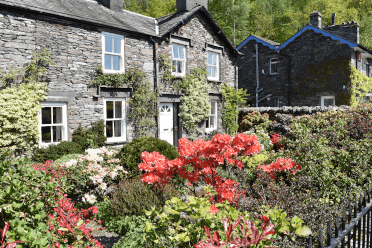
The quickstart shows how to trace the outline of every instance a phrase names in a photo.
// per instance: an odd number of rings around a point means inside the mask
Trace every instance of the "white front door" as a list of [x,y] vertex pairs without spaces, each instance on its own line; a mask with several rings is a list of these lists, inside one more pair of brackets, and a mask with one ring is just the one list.
[[160,126],[160,140],[164,140],[173,145],[173,104],[171,103],[160,103],[159,106]]

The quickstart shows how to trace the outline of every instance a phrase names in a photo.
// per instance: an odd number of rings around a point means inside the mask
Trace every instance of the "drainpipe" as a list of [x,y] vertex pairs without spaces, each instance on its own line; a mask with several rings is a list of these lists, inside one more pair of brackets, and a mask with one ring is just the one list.
[[256,77],[257,81],[256,92],[256,107],[258,107],[258,104],[259,100],[258,102],[259,98],[258,100],[259,86],[259,72],[258,57],[258,44],[256,41]]
[[[150,36],[150,40],[153,42],[153,46],[154,64],[154,91],[157,92],[158,88],[158,70],[157,55],[157,51],[156,46],[157,44],[155,40],[151,37]],[[160,137],[160,132],[159,128],[157,128],[156,136],[157,138]],[[156,120],[157,127],[160,127],[159,126],[159,115],[157,115]],[[159,98],[157,98],[157,102],[156,107],[157,109],[159,106]]]

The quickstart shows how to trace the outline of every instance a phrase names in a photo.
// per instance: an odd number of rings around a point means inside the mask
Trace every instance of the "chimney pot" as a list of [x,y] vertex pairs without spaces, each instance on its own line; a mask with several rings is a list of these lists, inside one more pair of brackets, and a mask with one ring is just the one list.
[[199,6],[204,6],[205,9],[208,10],[208,0],[176,0],[177,13],[178,12],[185,11],[189,11],[193,9],[194,7]]
[[333,13],[332,16],[332,24],[333,26],[336,25],[336,13]]
[[310,24],[315,27],[320,29],[321,27],[322,29],[322,17],[321,13],[317,10],[314,10],[310,15]]

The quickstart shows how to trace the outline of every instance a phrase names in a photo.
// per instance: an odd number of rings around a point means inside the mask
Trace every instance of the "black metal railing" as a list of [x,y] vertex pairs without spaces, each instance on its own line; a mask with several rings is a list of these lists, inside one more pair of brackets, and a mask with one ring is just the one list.
[[[359,199],[352,203],[348,203],[347,214],[344,207],[340,223],[338,215],[335,218],[333,228],[332,225],[332,221],[328,221],[328,224],[326,234],[326,241],[323,237],[322,230],[319,231],[318,241],[316,246],[313,246],[313,239],[311,235],[308,239],[308,248],[316,247],[319,248],[334,248],[339,247],[343,248],[346,247],[361,248],[372,247],[372,231],[370,226],[372,223],[372,216],[371,211],[372,205],[370,188]],[[325,240],[326,245],[323,245]]]

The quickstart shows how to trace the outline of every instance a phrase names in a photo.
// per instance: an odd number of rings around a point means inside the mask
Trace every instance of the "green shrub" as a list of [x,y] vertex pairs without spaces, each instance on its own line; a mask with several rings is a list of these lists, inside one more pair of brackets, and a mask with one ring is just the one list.
[[156,151],[163,155],[167,158],[173,160],[179,156],[177,149],[171,145],[167,142],[154,137],[145,137],[141,138],[135,139],[123,146],[118,156],[120,160],[120,165],[128,172],[130,176],[136,176],[140,174],[140,171],[138,170],[138,166],[141,162],[140,157],[143,151],[151,152]]
[[80,126],[75,130],[72,136],[72,141],[80,145],[84,151],[89,148],[97,148],[105,146],[105,143],[107,139],[107,137],[105,137],[104,130],[105,126],[103,120],[98,121],[100,122],[94,123],[93,123],[91,128],[85,129],[84,129]]
[[48,160],[57,160],[63,156],[70,154],[80,154],[84,153],[84,151],[80,145],[74,142],[68,141],[63,141],[56,145],[50,145],[49,147],[45,148],[36,148],[33,155],[32,159],[40,163],[43,163]]
[[172,185],[166,185],[162,191],[159,189],[152,189],[150,185],[146,185],[138,178],[126,179],[121,180],[110,197],[111,201],[110,211],[117,216],[130,215],[139,215],[143,214],[143,210],[149,210],[153,206],[162,206],[164,202],[174,196],[179,195]]
[[257,111],[253,111],[255,112],[249,113],[243,117],[242,121],[240,124],[239,131],[243,132],[246,131],[253,131],[262,130],[266,132],[267,134],[269,126],[273,122],[269,119],[269,115],[266,113],[262,114]]

